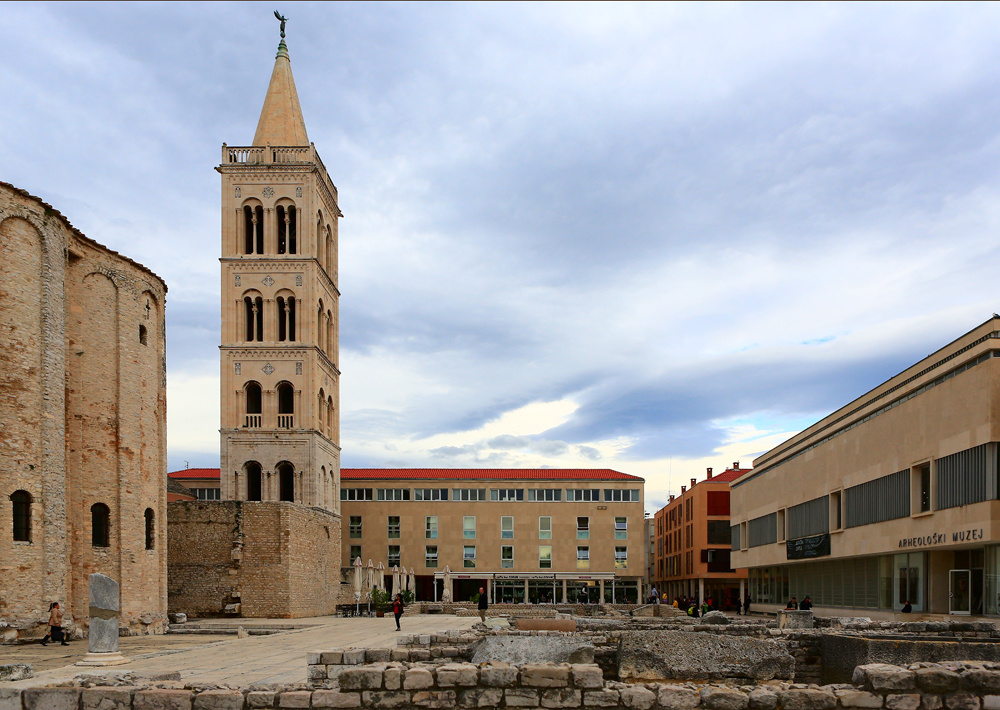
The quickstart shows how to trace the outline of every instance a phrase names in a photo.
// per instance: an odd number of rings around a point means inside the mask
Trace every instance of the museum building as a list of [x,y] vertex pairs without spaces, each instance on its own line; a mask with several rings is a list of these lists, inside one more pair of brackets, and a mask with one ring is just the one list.
[[731,483],[731,566],[749,569],[748,590],[756,610],[782,608],[790,598],[809,595],[818,613],[851,614],[880,618],[901,610],[908,601],[914,612],[968,615],[1000,614],[1000,527],[993,524],[1000,519],[997,450],[1000,426],[1000,315],[994,317],[756,459],[752,469]]

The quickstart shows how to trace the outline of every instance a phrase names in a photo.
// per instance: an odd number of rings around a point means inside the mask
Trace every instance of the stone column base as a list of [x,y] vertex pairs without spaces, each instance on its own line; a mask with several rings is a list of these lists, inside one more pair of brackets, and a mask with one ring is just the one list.
[[88,666],[93,667],[121,665],[130,663],[131,659],[124,657],[120,652],[90,652],[81,660],[73,665],[80,666]]

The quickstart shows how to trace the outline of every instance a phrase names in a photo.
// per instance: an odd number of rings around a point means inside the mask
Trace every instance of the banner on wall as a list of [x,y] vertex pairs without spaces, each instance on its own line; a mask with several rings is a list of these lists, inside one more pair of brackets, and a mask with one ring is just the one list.
[[825,532],[824,534],[793,540],[786,541],[786,551],[788,560],[806,559],[831,555],[830,534]]

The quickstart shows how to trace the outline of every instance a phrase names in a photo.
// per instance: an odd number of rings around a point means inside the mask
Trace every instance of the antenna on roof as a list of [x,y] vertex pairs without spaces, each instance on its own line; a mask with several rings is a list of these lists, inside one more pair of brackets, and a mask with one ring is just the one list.
[[185,469],[189,469],[189,463],[186,459],[184,462],[185,466]]

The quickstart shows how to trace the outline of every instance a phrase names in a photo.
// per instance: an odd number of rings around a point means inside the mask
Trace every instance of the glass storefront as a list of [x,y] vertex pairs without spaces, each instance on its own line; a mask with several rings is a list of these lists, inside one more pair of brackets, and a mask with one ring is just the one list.
[[497,580],[494,582],[493,597],[494,603],[515,604],[524,603],[525,586],[523,580]]
[[612,588],[612,580],[606,580],[604,590],[604,603],[629,604],[634,604],[638,603],[638,581],[615,580]]

